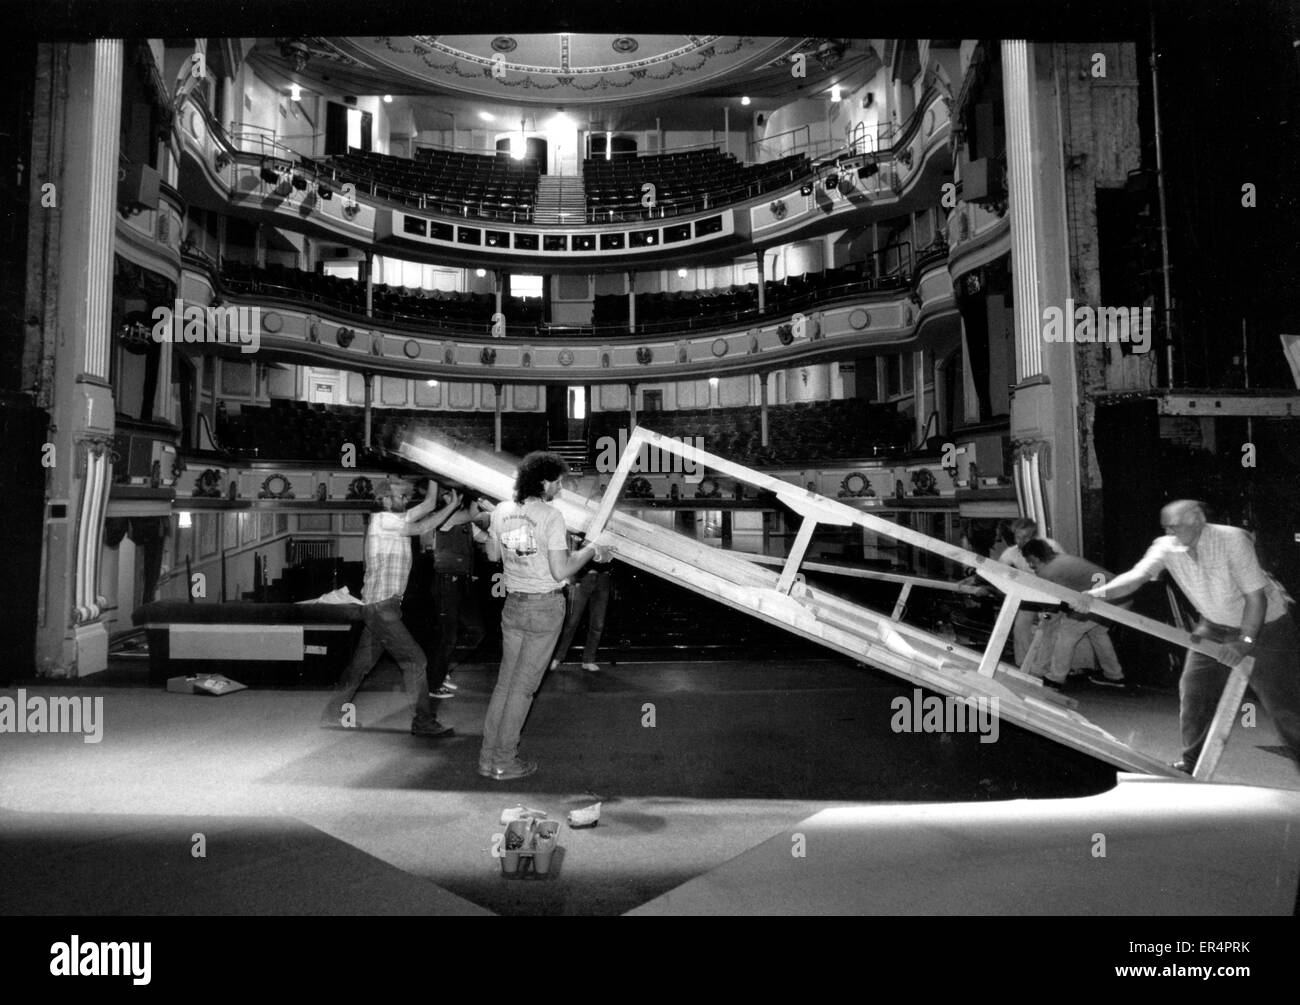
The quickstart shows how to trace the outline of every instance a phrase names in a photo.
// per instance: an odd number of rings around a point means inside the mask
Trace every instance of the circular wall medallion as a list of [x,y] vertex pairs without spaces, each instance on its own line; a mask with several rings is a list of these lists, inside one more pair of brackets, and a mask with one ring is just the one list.
[[651,349],[643,346],[638,348],[636,352],[636,360],[642,365],[648,365],[653,359],[653,353]]
[[483,364],[489,366],[494,365],[496,358],[496,350],[489,347],[484,347],[480,353],[480,359]]
[[574,355],[572,351],[568,349],[564,349],[559,352],[558,359],[559,363],[563,366],[570,366],[574,361]]
[[639,48],[639,44],[637,40],[629,36],[621,36],[614,39],[611,45],[614,50],[621,54],[626,54],[634,52]]
[[345,349],[349,347],[353,340],[355,333],[350,329],[344,327],[338,329],[336,336],[336,340],[339,346]]
[[274,333],[280,331],[283,325],[283,319],[278,313],[270,312],[262,315],[262,327],[268,332]]
[[852,311],[848,319],[850,327],[856,330],[861,330],[870,326],[871,322],[871,318],[868,312],[860,308]]
[[506,53],[514,51],[517,47],[518,43],[514,38],[506,36],[498,36],[492,40],[491,45],[492,49],[497,52]]
[[408,358],[414,359],[419,357],[421,353],[421,347],[419,343],[412,339],[408,339],[404,344],[403,351]]
[[258,498],[285,499],[290,499],[294,498],[288,479],[280,474],[273,474],[265,479]]
[[714,356],[719,358],[726,355],[729,350],[729,343],[724,338],[718,338],[713,341],[711,345],[711,351]]

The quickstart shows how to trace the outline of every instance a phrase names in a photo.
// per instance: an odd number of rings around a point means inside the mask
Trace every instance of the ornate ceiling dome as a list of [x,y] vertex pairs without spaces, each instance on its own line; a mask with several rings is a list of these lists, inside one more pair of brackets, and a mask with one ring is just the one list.
[[678,93],[698,93],[730,85],[739,86],[805,42],[804,38],[703,35],[618,35],[560,33],[524,35],[425,35],[291,40],[310,52],[310,64],[304,67],[300,52],[296,69],[369,83],[374,90],[397,93],[454,93],[510,103],[578,104],[610,100],[640,102]]

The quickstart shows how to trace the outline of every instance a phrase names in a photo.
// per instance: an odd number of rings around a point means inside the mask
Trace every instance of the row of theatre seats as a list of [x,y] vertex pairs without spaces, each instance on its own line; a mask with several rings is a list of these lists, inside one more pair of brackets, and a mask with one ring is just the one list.
[[[594,222],[667,216],[706,209],[749,199],[789,184],[811,173],[811,165],[805,154],[797,154],[774,161],[742,166],[732,154],[713,149],[671,154],[586,159],[583,163],[584,188],[589,220]],[[655,206],[643,206],[643,185],[648,182],[655,186]]]
[[[234,456],[276,460],[302,460],[338,464],[343,444],[351,443],[357,448],[359,459],[364,456],[364,408],[274,399],[269,406],[242,406],[238,414],[218,414],[217,437],[223,449]],[[402,409],[375,409],[372,414],[372,441],[376,450],[396,450],[406,429],[431,428],[465,442],[491,448],[494,443],[494,415],[490,412],[461,412]],[[545,422],[538,422],[537,414],[504,412],[502,418],[503,451],[520,455],[546,446]]]
[[[905,452],[911,444],[911,420],[890,404],[875,404],[853,399],[770,406],[768,412],[769,445],[761,445],[761,411],[758,406],[649,412],[641,412],[638,423],[655,432],[668,437],[704,437],[704,449],[749,466],[769,466],[797,462],[896,456]],[[599,412],[591,414],[590,437],[593,443],[603,436],[617,438],[619,429],[626,425],[626,417],[620,413]]]
[[[439,291],[373,284],[373,318],[414,323],[432,322],[441,325],[463,327],[484,334],[489,330],[496,300],[493,294]],[[222,265],[222,279],[233,291],[304,298],[332,305],[351,313],[365,315],[365,284],[355,280],[309,272],[273,263],[264,268],[226,260]],[[508,297],[503,300],[503,312],[512,326],[534,327],[544,319],[541,298]]]
[[360,182],[375,196],[406,205],[416,205],[458,215],[517,221],[531,220],[540,169],[535,159],[515,160],[505,153],[492,155],[420,149],[414,159],[349,148],[348,154],[333,156],[316,165],[317,170],[333,175],[336,179]]
[[[752,283],[704,290],[641,294],[636,297],[637,331],[659,325],[697,329],[732,323],[758,311],[757,284]],[[901,267],[885,275],[877,274],[872,260],[777,281],[768,280],[764,285],[766,313],[778,314],[821,300],[843,295],[901,288],[908,284],[908,276]],[[626,328],[629,318],[628,296],[622,294],[596,295],[593,310],[593,324],[599,327]]]

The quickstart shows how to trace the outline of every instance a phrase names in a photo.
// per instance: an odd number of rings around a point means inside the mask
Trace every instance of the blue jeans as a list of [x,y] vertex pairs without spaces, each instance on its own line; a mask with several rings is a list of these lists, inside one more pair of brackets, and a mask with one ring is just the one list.
[[559,591],[548,594],[508,594],[502,616],[502,660],[497,680],[486,714],[483,743],[480,755],[480,768],[494,769],[507,767],[515,761],[521,732],[540,682],[546,671],[565,618],[565,599]]
[[[1272,719],[1283,743],[1296,761],[1300,764],[1300,645],[1292,614],[1288,613],[1262,627],[1254,649],[1255,664],[1251,675],[1250,686]],[[1180,720],[1185,762],[1195,766],[1231,670],[1227,667],[1200,653],[1188,651],[1180,683]],[[1202,622],[1200,626],[1211,640],[1221,642],[1235,639],[1238,632]]]
[[378,603],[365,605],[363,612],[364,628],[352,658],[344,674],[339,691],[332,700],[332,705],[340,705],[353,700],[357,692],[386,649],[401,669],[404,689],[412,699],[415,723],[426,724],[437,721],[429,692],[426,673],[427,663],[424,652],[403,624],[400,598],[393,597]]
[[438,634],[428,674],[428,682],[431,690],[436,691],[449,674],[460,631],[463,626],[472,640],[471,645],[476,646],[482,641],[484,631],[480,621],[469,575],[435,572],[432,587],[432,598],[436,613]]
[[560,640],[553,658],[563,661],[572,643],[584,613],[590,603],[588,628],[583,651],[583,663],[593,663],[602,636],[611,587],[611,574],[608,570],[597,567],[585,572],[569,590],[569,601],[568,612]]

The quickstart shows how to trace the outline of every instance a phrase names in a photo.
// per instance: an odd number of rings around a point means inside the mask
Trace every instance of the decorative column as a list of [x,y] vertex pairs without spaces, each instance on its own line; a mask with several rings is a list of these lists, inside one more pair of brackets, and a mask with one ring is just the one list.
[[768,386],[769,373],[765,371],[759,373],[760,385],[760,438],[761,446],[767,447],[769,443],[768,408],[769,401]]
[[918,348],[912,352],[915,420],[915,437],[918,444],[923,448],[929,414],[926,405],[924,386],[925,379],[924,362],[924,351]]
[[499,382],[494,382],[494,441],[495,451],[499,453],[502,451],[502,406],[503,384]]
[[638,419],[637,418],[636,393],[637,384],[633,383],[628,383],[629,402],[628,406],[629,412],[629,434],[637,428]]
[[43,184],[53,184],[57,209],[34,208],[28,267],[40,305],[39,322],[49,366],[38,394],[52,415],[47,446],[52,446],[46,486],[48,500],[36,645],[37,671],[44,676],[82,677],[107,668],[108,635],[102,620],[99,582],[103,527],[111,480],[115,405],[109,381],[112,289],[123,56],[122,40],[97,40],[83,44],[52,44],[39,58],[33,134],[32,191],[39,195]]
[[629,332],[635,333],[637,320],[636,311],[635,272],[630,270],[627,272]]
[[373,374],[369,372],[362,373],[363,380],[364,394],[363,415],[364,419],[363,440],[364,449],[370,449],[372,441],[372,416]]
[[755,255],[757,266],[757,299],[758,309],[761,314],[766,309],[765,290],[765,252],[762,250],[756,250]]
[[1033,137],[1028,43],[1015,39],[1001,42],[1004,85],[1009,201],[1012,253],[1012,279],[1014,286],[1014,319],[1017,354],[1017,380],[1021,382],[1042,372],[1038,270],[1039,249],[1036,229],[1035,154]]
[[[495,270],[494,277],[495,312],[499,314],[503,313],[503,302],[504,276],[501,270]],[[498,444],[498,450],[500,449]]]
[[373,317],[373,252],[366,250],[362,268],[364,272],[366,313],[367,317]]

